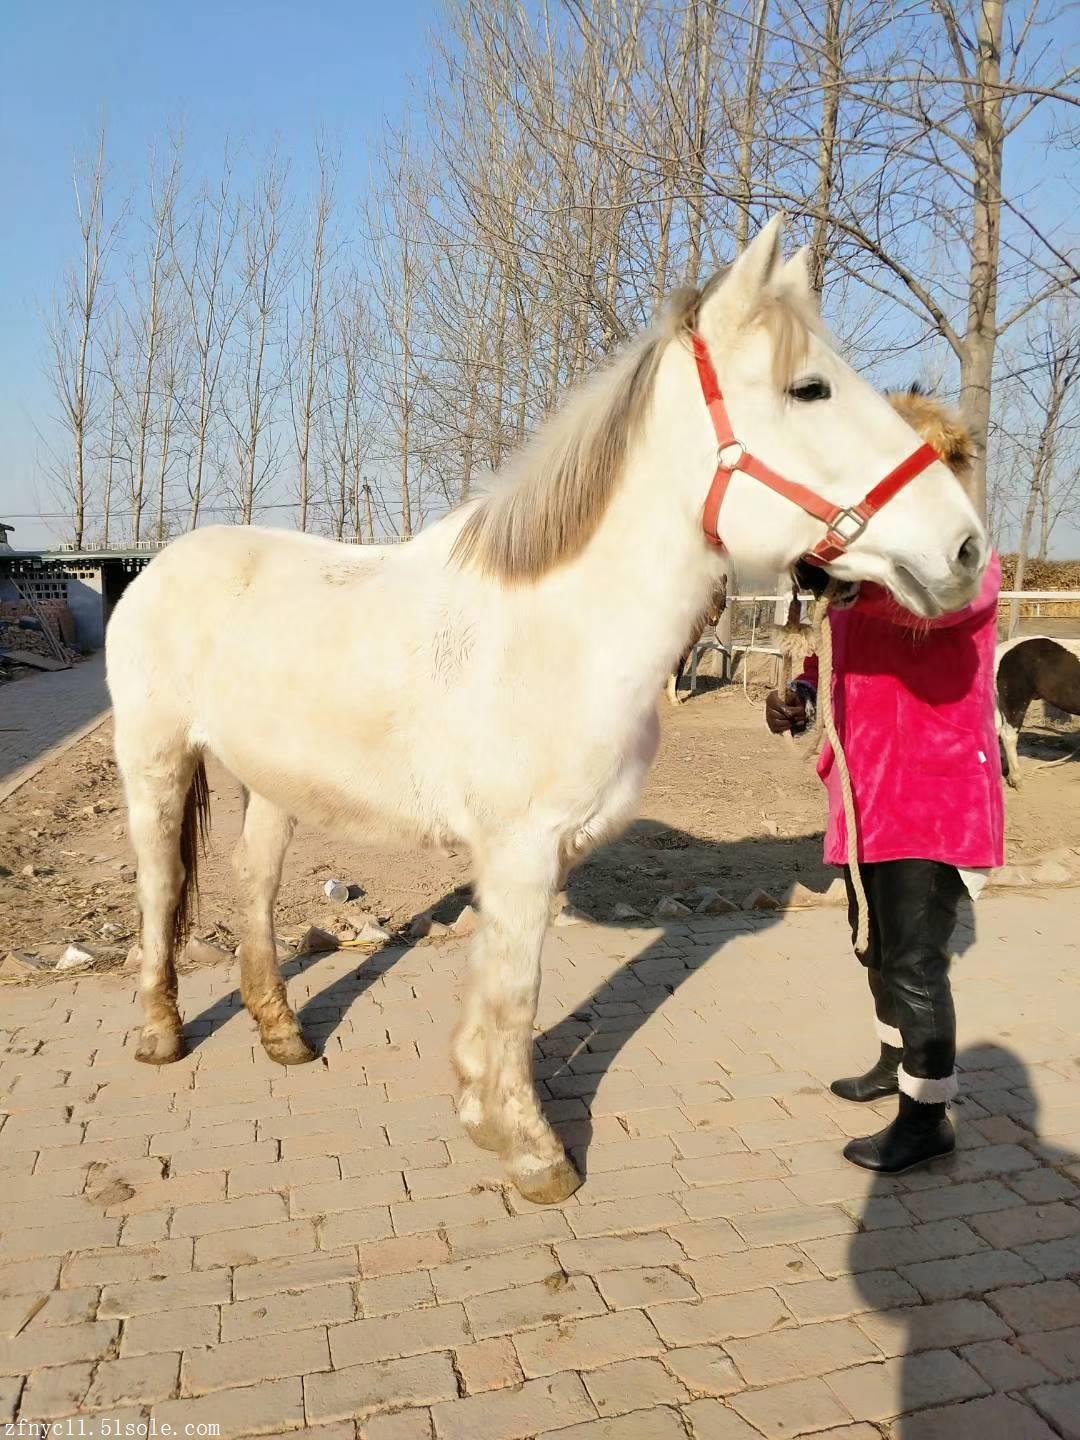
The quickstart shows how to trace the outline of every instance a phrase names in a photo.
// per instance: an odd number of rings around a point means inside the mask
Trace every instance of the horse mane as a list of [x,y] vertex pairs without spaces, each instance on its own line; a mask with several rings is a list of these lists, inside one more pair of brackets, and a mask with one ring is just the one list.
[[[580,554],[596,532],[621,481],[628,452],[649,410],[660,360],[671,339],[686,340],[697,325],[701,307],[727,273],[722,269],[701,287],[675,291],[652,327],[579,387],[510,464],[496,488],[474,503],[454,543],[451,559],[510,585],[533,582]],[[786,293],[766,294],[749,319],[767,326],[774,339],[774,370],[786,385],[806,351],[810,329],[816,325],[811,310]]]
[[889,393],[886,397],[896,412],[934,449],[945,464],[963,485],[969,479],[975,456],[974,441],[960,417],[918,382],[914,382],[907,391]]

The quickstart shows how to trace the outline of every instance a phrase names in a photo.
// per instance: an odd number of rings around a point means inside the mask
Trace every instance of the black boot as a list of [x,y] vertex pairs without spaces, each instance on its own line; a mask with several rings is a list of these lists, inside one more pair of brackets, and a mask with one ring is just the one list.
[[846,1100],[858,1103],[870,1102],[898,1093],[897,1073],[903,1054],[901,1049],[882,1043],[879,1060],[869,1071],[860,1076],[834,1080],[830,1088],[833,1093]]
[[899,1174],[951,1153],[955,1148],[955,1134],[944,1103],[922,1103],[901,1092],[898,1117],[886,1128],[875,1135],[850,1141],[843,1151],[845,1159],[862,1168],[886,1174]]

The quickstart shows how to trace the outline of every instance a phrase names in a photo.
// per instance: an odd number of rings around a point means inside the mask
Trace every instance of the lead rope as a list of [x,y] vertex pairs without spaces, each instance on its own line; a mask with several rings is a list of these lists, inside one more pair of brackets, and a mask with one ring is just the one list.
[[[812,613],[814,646],[819,662],[818,711],[822,731],[832,747],[841,784],[846,831],[848,864],[856,905],[855,950],[859,956],[864,955],[869,948],[869,909],[859,866],[857,817],[849,770],[843,747],[836,729],[832,699],[833,660],[831,623],[828,611],[837,587],[831,580],[823,595],[815,601]],[[821,747],[820,733],[814,752]]]

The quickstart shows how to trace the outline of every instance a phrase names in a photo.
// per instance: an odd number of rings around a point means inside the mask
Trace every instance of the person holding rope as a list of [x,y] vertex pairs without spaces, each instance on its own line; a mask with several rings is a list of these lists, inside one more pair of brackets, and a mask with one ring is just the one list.
[[[824,860],[844,869],[852,931],[858,952],[861,891],[865,894],[868,944],[859,958],[866,968],[880,1046],[878,1060],[865,1074],[832,1082],[833,1093],[861,1104],[899,1093],[898,1117],[880,1133],[850,1141],[843,1155],[857,1166],[888,1174],[901,1173],[953,1151],[956,1138],[946,1110],[955,1090],[956,1023],[949,976],[952,937],[963,895],[977,896],[989,872],[1004,862],[1004,798],[994,715],[994,662],[1001,569],[993,555],[977,599],[963,610],[927,622],[904,610],[877,585],[834,587],[830,606],[832,649],[831,695],[835,725],[850,777],[850,811],[856,819],[859,888],[850,868],[842,764],[827,741],[816,765],[829,797]],[[972,443],[960,423],[931,398],[916,390],[889,398],[963,482],[970,472]],[[820,656],[810,654],[801,673],[783,694],[773,691],[766,700],[766,722],[772,733],[802,733],[814,723]],[[804,563],[796,567],[795,582],[821,596],[830,582],[824,571]]]

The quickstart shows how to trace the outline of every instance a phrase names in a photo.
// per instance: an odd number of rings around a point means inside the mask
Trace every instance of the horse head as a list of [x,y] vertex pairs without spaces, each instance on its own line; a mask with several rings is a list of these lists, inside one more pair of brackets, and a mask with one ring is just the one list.
[[[943,443],[927,449],[911,420],[927,418],[903,414],[844,362],[822,326],[803,250],[784,263],[781,256],[782,222],[772,220],[741,256],[702,290],[683,321],[693,346],[682,345],[677,377],[662,369],[657,386],[657,415],[678,428],[671,447],[679,455],[688,506],[701,506],[709,489],[708,475],[726,473],[715,525],[718,539],[741,568],[779,573],[813,552],[831,575],[842,581],[873,581],[884,586],[910,611],[928,617],[960,608],[976,596],[990,552],[986,530],[950,464],[955,454]],[[702,352],[711,366],[726,428],[721,423],[701,361]]]

